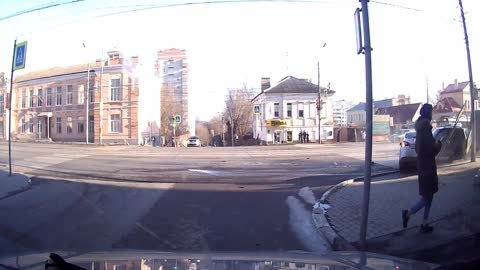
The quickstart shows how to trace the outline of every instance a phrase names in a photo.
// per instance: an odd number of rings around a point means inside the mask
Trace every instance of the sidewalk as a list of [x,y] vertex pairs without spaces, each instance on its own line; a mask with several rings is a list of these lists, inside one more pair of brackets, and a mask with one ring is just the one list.
[[22,191],[30,187],[30,180],[26,175],[20,174],[12,173],[12,176],[9,176],[8,170],[2,169],[0,172],[0,200],[6,198]]
[[[399,256],[407,256],[432,249],[472,235],[480,233],[480,161],[475,163],[464,163],[439,169],[439,192],[435,195],[430,214],[430,219],[435,229],[432,235],[420,234],[419,229],[423,215],[423,209],[411,218],[407,229],[402,228],[401,209],[407,209],[419,199],[417,175],[394,179],[387,177],[373,179],[371,185],[369,214],[367,234],[368,251]],[[358,247],[363,191],[363,182],[355,182],[351,181],[342,184],[327,195],[326,199],[328,206],[324,208],[323,214],[330,226],[327,230],[319,226],[323,234],[331,234],[328,238],[345,244],[332,243],[338,250],[338,246],[349,247],[345,243],[349,243],[354,247]],[[313,218],[318,225],[319,215],[314,212]],[[336,235],[331,237],[332,232],[331,228]]]

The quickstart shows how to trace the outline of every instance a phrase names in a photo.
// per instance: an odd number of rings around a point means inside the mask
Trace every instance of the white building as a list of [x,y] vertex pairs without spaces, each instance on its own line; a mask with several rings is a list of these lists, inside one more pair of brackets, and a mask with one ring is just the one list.
[[334,126],[337,127],[346,127],[348,124],[347,114],[347,110],[351,109],[354,105],[353,102],[344,100],[337,100],[333,102],[333,118]]
[[[260,93],[252,99],[255,111],[253,125],[253,135],[260,140],[269,144],[275,144],[299,142],[299,133],[304,131],[309,135],[308,137],[310,142],[318,141],[318,131],[319,119],[316,104],[318,97],[318,86],[304,79],[299,79],[292,76],[287,76],[274,86],[270,87],[270,81],[267,77],[262,79],[262,89]],[[328,140],[333,139],[333,122],[332,105],[331,96],[336,92],[322,87],[322,95],[323,107],[321,111],[321,136],[322,140]]]

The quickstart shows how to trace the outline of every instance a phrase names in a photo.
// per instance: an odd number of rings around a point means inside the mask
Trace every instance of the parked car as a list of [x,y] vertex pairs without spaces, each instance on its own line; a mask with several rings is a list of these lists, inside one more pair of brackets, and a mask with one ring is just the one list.
[[193,147],[191,146],[201,147],[201,143],[199,137],[195,136],[191,136],[191,138],[190,136],[187,143],[187,147]]
[[[465,156],[466,152],[467,138],[466,134],[463,128],[459,127],[448,126],[446,127],[440,127],[434,130],[432,134],[435,140],[442,142],[442,148],[437,157],[438,160],[450,162],[454,160],[461,159]],[[415,149],[416,133],[414,132],[407,132],[405,135],[405,139],[400,143],[399,164],[399,170],[404,171],[410,168],[416,168],[417,154]],[[451,133],[452,134],[449,141],[448,139]]]
[[417,155],[415,148],[416,136],[416,132],[414,131],[410,131],[406,133],[402,142],[400,142],[399,165],[399,170],[404,172],[407,168],[412,167],[416,167]]

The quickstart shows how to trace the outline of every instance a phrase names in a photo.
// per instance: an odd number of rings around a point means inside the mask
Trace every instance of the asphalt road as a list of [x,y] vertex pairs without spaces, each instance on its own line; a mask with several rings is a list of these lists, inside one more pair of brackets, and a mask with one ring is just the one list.
[[[363,144],[217,148],[161,148],[126,146],[104,147],[100,146],[13,143],[13,171],[25,173],[33,178],[31,189],[0,201],[0,254],[59,250],[82,251],[93,251],[115,249],[150,249],[168,251],[276,251],[299,250],[323,252],[329,248],[316,231],[311,220],[311,205],[328,188],[346,179],[361,175],[363,170]],[[390,170],[395,161],[398,146],[391,144],[377,144],[374,153],[374,172]],[[6,143],[0,145],[0,163],[6,164]]]

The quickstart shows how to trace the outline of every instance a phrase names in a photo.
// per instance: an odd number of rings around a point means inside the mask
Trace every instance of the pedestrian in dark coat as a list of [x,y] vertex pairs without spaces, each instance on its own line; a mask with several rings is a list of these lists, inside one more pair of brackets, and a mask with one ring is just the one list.
[[303,131],[302,136],[304,144],[305,142],[306,144],[306,133],[307,135],[306,131]]
[[309,133],[307,133],[306,136],[306,142],[309,143]]
[[417,154],[417,166],[418,174],[419,192],[421,199],[413,206],[408,210],[403,210],[402,213],[403,227],[407,227],[410,216],[414,214],[424,207],[424,213],[423,222],[421,226],[421,232],[425,233],[429,233],[433,231],[433,227],[428,224],[428,218],[434,194],[438,191],[438,182],[437,169],[435,157],[441,151],[441,142],[434,140],[432,133],[432,127],[430,123],[432,119],[432,105],[428,104],[424,104],[420,111],[420,116],[415,124],[416,136],[415,146]]
[[302,143],[303,143],[303,134],[301,130],[300,131],[298,137],[299,135],[299,142]]

